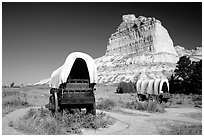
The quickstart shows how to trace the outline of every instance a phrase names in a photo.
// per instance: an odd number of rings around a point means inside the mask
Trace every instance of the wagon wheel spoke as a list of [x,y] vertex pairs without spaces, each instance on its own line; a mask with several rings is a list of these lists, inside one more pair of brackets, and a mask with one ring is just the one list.
[[170,99],[168,99],[166,105],[168,107],[170,107],[172,103],[172,100]]

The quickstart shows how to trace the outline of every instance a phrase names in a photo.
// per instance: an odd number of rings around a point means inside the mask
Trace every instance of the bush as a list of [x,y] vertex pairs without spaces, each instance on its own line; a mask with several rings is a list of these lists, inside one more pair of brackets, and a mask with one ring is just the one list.
[[165,112],[164,106],[155,101],[151,101],[147,102],[148,101],[141,102],[137,101],[134,101],[126,103],[125,107],[128,108],[133,109],[146,111],[151,112],[161,112],[161,113]]
[[96,129],[99,128],[105,128],[114,123],[114,119],[108,116],[107,117],[105,113],[100,113],[96,115],[88,114],[83,113],[85,112],[81,112],[78,110],[74,110],[75,114],[70,114],[68,111],[64,110],[63,113],[58,113],[54,114],[50,112],[50,111],[46,109],[41,108],[36,110],[34,109],[30,109],[26,115],[21,118],[13,124],[13,127],[24,132],[24,133],[35,134],[63,134],[76,134],[81,133],[81,129],[84,128]]
[[169,81],[170,87],[170,93],[175,93],[182,94],[180,93],[187,94],[202,94],[202,60],[201,60],[198,62],[191,62],[191,60],[186,56],[182,56],[177,63],[177,65],[173,75],[171,77]]
[[122,82],[118,84],[116,91],[116,93],[135,93],[136,91],[135,83],[134,83],[130,81],[131,82],[126,83],[128,82]]

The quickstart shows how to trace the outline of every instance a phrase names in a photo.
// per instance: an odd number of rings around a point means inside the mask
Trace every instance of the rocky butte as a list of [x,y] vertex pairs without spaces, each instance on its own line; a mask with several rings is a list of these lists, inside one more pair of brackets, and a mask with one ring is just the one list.
[[117,29],[115,33],[113,33],[109,39],[105,55],[99,58],[95,59],[95,61],[98,67],[98,83],[105,83],[109,84],[118,83],[122,81],[128,82],[129,81],[135,81],[138,79],[152,79],[166,77],[170,77],[175,68],[176,62],[180,59],[175,49],[173,42],[166,29],[162,25],[160,21],[152,17],[148,17],[148,18],[141,16],[137,18],[132,14],[129,15],[123,15],[122,22]]
[[134,15],[125,15],[122,17],[123,21],[119,26],[116,32],[114,34],[113,33],[109,39],[109,43],[107,47],[106,54],[107,55],[121,55],[133,53],[142,53],[146,52],[157,53],[163,52],[171,54],[178,55],[177,54],[173,45],[173,41],[171,39],[166,29],[162,26],[160,21],[155,19],[156,18],[148,18],[141,16],[140,15],[137,19]]

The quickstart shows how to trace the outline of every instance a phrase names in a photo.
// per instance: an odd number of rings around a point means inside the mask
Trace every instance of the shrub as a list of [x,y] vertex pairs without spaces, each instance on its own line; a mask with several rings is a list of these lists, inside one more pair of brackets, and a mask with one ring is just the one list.
[[67,110],[64,110],[63,113],[56,113],[54,114],[50,112],[50,111],[46,109],[41,108],[36,110],[34,109],[30,109],[27,114],[15,122],[13,127],[26,133],[33,134],[71,134],[69,133],[76,134],[81,133],[81,129],[84,128],[96,129],[99,128],[104,128],[114,123],[114,119],[108,116],[107,117],[105,113],[100,113],[96,115],[88,114],[83,113],[85,112],[81,112],[78,110],[74,110],[74,114],[69,113]]
[[127,102],[125,106],[127,108],[133,109],[146,111],[151,112],[161,112],[161,113],[165,112],[164,106],[155,101],[151,101],[147,102],[148,101],[141,102],[137,101],[133,101],[131,102]]
[[127,82],[122,82],[118,84],[116,91],[116,93],[135,93],[136,91],[135,84],[134,83],[130,81],[131,82],[125,83]]

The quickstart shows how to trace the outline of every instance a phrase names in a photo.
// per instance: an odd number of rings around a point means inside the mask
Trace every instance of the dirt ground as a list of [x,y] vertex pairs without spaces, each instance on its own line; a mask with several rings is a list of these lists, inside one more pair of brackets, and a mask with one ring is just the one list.
[[[100,135],[158,135],[162,131],[168,131],[169,129],[168,125],[189,124],[202,125],[202,108],[183,107],[178,108],[166,108],[166,113],[150,113],[142,111],[133,110],[121,108],[121,112],[105,112],[117,120],[115,124],[106,129],[90,130],[82,130],[83,134],[88,135],[95,135],[93,134]],[[28,87],[26,88],[21,88],[20,91],[27,94],[26,95],[29,103],[34,107],[44,107],[48,103],[49,91],[49,87]],[[116,100],[134,100],[135,96],[128,94],[114,94],[116,86],[108,86],[100,85],[96,87],[95,95],[97,100],[101,98],[110,98]],[[18,109],[6,115],[2,119],[2,134],[5,135],[9,134],[10,135],[15,135],[24,134],[17,131],[11,127],[9,127],[9,122],[19,118],[25,114],[30,108],[24,108],[22,109]],[[97,110],[98,113],[101,110]]]

